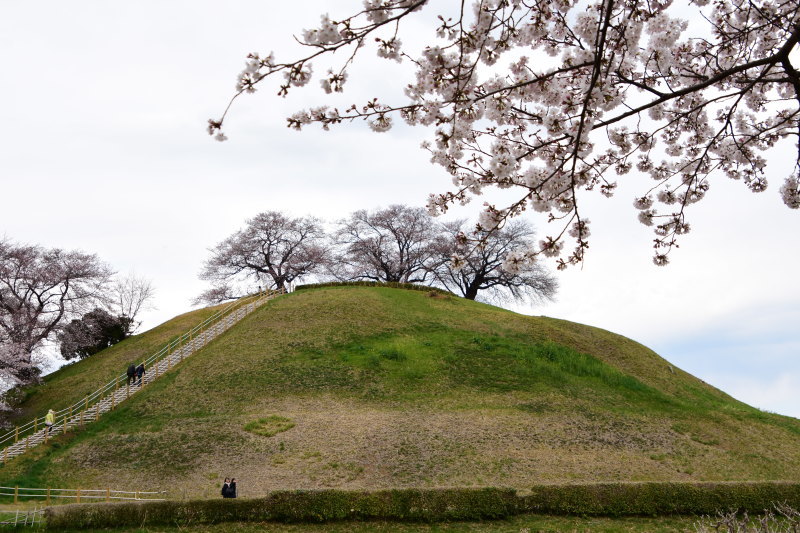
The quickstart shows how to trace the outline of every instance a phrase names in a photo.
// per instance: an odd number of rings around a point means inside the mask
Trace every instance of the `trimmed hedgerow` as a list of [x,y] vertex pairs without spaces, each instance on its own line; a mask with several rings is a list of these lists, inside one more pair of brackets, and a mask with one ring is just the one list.
[[484,489],[410,489],[378,491],[374,492],[325,490],[301,491],[276,491],[261,499],[231,499],[100,504],[77,504],[47,508],[46,521],[48,529],[78,529],[135,526],[208,524],[226,522],[322,522],[340,520],[390,520],[435,522],[442,521],[496,519],[508,517],[517,513],[518,499],[514,490],[488,488]]
[[347,520],[359,521],[374,520],[430,522],[500,519],[523,513],[590,516],[640,516],[713,514],[718,511],[736,510],[757,513],[772,507],[773,503],[784,503],[800,509],[800,483],[609,483],[570,485],[537,486],[522,497],[511,489],[404,489],[369,492],[332,490],[276,491],[261,499],[238,499],[65,505],[46,509],[46,521],[48,529],[78,529],[138,526],[207,524],[229,522],[275,522],[302,523]]
[[357,286],[380,287],[384,287],[427,292],[434,292],[445,295],[454,295],[451,292],[435,287],[410,283],[388,282],[364,281],[338,281],[336,282],[330,282],[299,285],[295,287],[294,291],[330,287],[344,287]]
[[772,507],[773,502],[784,502],[794,507],[800,507],[800,483],[762,482],[693,483],[654,482],[650,483],[603,483],[580,485],[535,486],[529,494],[520,498],[520,509],[524,512],[564,515],[629,516],[633,515],[648,516],[683,514],[712,514],[721,510],[737,510],[751,512],[759,512]]

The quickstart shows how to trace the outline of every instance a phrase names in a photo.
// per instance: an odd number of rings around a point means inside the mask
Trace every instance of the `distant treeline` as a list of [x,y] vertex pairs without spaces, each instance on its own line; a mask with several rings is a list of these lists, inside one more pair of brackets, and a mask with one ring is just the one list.
[[553,299],[558,287],[557,279],[530,255],[531,250],[539,250],[533,227],[523,220],[514,219],[499,227],[483,230],[465,220],[442,222],[435,219],[423,209],[393,204],[387,208],[371,211],[359,210],[332,225],[332,231],[327,231],[324,221],[311,216],[296,218],[277,211],[266,211],[246,220],[245,226],[210,249],[211,255],[205,262],[199,276],[212,285],[197,297],[196,303],[214,304],[240,297],[255,284],[279,290],[287,289],[302,280],[331,281],[365,281],[435,286],[473,300],[478,298],[495,301],[529,301],[534,303]]

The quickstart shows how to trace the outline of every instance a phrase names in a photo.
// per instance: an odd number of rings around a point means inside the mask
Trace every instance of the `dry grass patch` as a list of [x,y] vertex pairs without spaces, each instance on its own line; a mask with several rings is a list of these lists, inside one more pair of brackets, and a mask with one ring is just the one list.
[[287,431],[295,426],[294,422],[288,418],[276,415],[272,415],[265,418],[261,418],[255,421],[250,422],[244,426],[245,431],[267,437],[272,437],[279,433]]

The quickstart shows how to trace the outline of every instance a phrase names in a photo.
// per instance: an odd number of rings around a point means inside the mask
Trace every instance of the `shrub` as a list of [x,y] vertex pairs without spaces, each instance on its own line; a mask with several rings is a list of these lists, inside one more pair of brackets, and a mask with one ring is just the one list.
[[61,329],[56,337],[60,345],[60,353],[67,360],[78,358],[83,359],[99,352],[108,347],[118,343],[128,337],[133,326],[133,320],[125,316],[113,316],[103,309],[97,308],[92,311],[83,315],[80,319],[75,319]]
[[800,511],[784,504],[775,504],[773,509],[766,509],[761,516],[751,516],[747,512],[739,513],[735,511],[725,512],[720,512],[714,517],[706,516],[695,524],[695,530],[699,533],[722,533],[780,533],[792,531],[800,531]]
[[737,510],[751,512],[760,512],[771,507],[776,502],[785,502],[796,507],[800,502],[800,484],[772,482],[700,483],[683,483],[653,482],[649,483],[604,483],[580,485],[540,486],[534,487],[529,495],[522,498],[521,508],[528,512],[547,514],[612,516],[639,515],[651,516],[679,514],[690,515],[712,514],[722,510]]
[[789,508],[800,508],[800,483],[762,482],[758,483],[607,483],[534,487],[529,495],[519,496],[514,490],[495,488],[473,489],[403,489],[375,491],[305,490],[272,492],[266,498],[95,504],[75,504],[48,508],[46,512],[47,527],[53,529],[80,529],[137,526],[212,524],[226,522],[276,522],[301,523],[346,520],[372,520],[428,522],[500,519],[523,513],[562,515],[604,516],[710,515],[723,511],[736,510],[740,512],[758,513],[779,504]]
[[517,512],[517,498],[514,490],[489,488],[485,489],[402,489],[371,492],[326,490],[302,491],[276,491],[261,499],[226,499],[179,502],[175,501],[98,504],[75,504],[47,508],[46,515],[47,529],[82,529],[133,526],[176,525],[188,525],[230,522],[322,522],[338,520],[388,520],[433,522],[440,521],[493,519],[511,516]]

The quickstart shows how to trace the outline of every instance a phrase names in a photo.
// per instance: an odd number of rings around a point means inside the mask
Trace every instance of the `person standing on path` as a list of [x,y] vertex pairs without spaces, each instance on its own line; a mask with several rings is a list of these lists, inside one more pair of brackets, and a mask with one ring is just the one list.
[[49,436],[51,432],[51,428],[52,428],[55,422],[55,415],[54,410],[50,409],[45,417],[45,421],[46,431],[45,436]]
[[224,483],[221,490],[221,494],[223,498],[229,498],[230,496],[230,478],[226,477],[224,481]]
[[133,380],[135,383],[136,375],[136,367],[134,363],[130,363],[127,369],[127,385],[129,386]]
[[146,373],[145,368],[144,362],[142,362],[136,369],[136,374],[138,379],[136,384],[138,385],[142,385],[142,382],[144,374]]
[[229,496],[227,497],[232,498],[236,498],[237,496],[237,491],[236,478],[232,478],[230,484],[228,492]]

